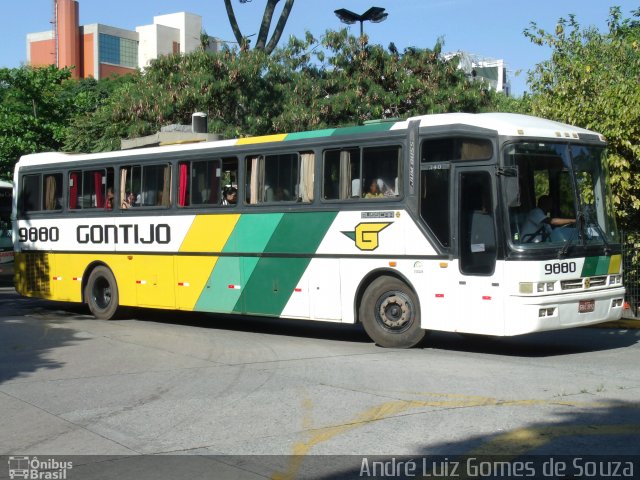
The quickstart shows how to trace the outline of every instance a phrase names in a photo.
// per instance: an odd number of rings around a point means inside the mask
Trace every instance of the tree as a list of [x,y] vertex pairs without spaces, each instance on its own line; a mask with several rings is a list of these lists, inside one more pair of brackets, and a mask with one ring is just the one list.
[[71,111],[69,107],[71,100],[68,96],[64,95],[65,83],[72,73],[67,69],[60,70],[51,66],[42,68],[25,67],[12,69],[0,68],[0,178],[10,178],[15,164],[20,157],[25,154],[59,149],[62,144],[62,139],[67,120]]
[[443,43],[440,39],[432,49],[406,48],[402,54],[392,45],[387,49],[379,45],[369,45],[367,36],[353,37],[344,30],[337,32],[327,32],[322,45],[330,54],[326,68],[327,75],[324,82],[325,93],[321,102],[322,114],[327,116],[329,122],[337,125],[381,118],[392,118],[431,113],[441,113],[457,111],[474,112],[490,108],[495,102],[495,94],[483,83],[470,81],[458,67],[457,58],[446,62],[441,55]]
[[606,136],[610,151],[609,162],[615,206],[623,228],[631,227],[640,212],[640,185],[637,180],[640,169],[640,76],[640,10],[632,11],[632,18],[623,19],[619,7],[610,9],[608,31],[603,33],[592,27],[582,28],[574,15],[560,19],[554,33],[548,33],[533,23],[524,33],[534,44],[551,46],[552,54],[550,59],[537,65],[529,74],[529,83],[532,93],[530,106],[534,114],[597,131]]
[[[295,0],[286,0],[275,28],[270,39],[268,37],[275,9],[280,0],[267,0],[255,46],[255,50],[262,50],[270,55],[276,47],[281,37]],[[249,44],[249,40],[247,36],[242,35],[232,5],[231,0],[224,0],[227,15],[233,32],[237,42],[243,50],[248,49]],[[240,0],[240,3],[246,3],[251,2],[251,0]]]
[[609,146],[608,158],[611,175],[611,185],[618,220],[625,234],[625,283],[629,289],[627,297],[633,305],[639,304],[637,295],[640,274],[640,184],[638,180],[640,172],[640,45],[640,10],[632,11],[632,17],[623,19],[619,8],[615,7],[610,10],[607,32],[602,33],[594,28],[582,28],[573,15],[567,19],[560,19],[554,33],[545,32],[533,23],[524,33],[536,44],[552,47],[552,59],[537,65],[529,75],[529,83],[532,90],[531,107],[534,114],[595,130],[605,135]]
[[64,149],[74,151],[101,151],[119,148],[121,138],[148,135],[171,123],[189,123],[193,112],[202,111],[208,114],[209,130],[229,138],[360,124],[367,120],[454,111],[472,112],[493,108],[496,95],[481,83],[469,81],[453,61],[443,61],[440,56],[440,43],[433,49],[408,49],[403,53],[366,43],[366,37],[354,38],[344,30],[340,32],[327,32],[321,43],[308,32],[304,39],[291,38],[286,45],[277,49],[270,55],[261,50],[227,49],[219,53],[196,52],[186,55],[171,55],[155,59],[145,71],[117,90],[95,111],[77,116],[68,130]]

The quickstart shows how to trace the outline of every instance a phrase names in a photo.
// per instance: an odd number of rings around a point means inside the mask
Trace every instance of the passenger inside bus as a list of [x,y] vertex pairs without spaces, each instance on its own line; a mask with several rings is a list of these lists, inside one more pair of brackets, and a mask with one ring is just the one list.
[[380,198],[384,196],[381,190],[381,186],[379,185],[383,183],[381,180],[377,179],[373,179],[369,187],[369,191],[365,194],[364,198]]
[[131,192],[127,195],[126,199],[124,199],[122,203],[121,208],[125,209],[136,206],[136,201],[137,197],[135,193]]
[[223,196],[222,205],[235,205],[237,202],[237,188],[233,187],[234,186],[225,187],[223,191]]
[[110,186],[107,190],[107,195],[105,204],[105,208],[108,209],[113,209],[114,197],[113,189]]

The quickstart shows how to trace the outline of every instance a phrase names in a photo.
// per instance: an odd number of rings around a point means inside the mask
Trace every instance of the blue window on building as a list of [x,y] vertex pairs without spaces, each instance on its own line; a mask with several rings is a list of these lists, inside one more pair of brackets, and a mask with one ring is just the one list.
[[131,68],[137,68],[138,42],[134,40],[122,38],[106,34],[99,34],[99,61],[102,63],[108,63]]

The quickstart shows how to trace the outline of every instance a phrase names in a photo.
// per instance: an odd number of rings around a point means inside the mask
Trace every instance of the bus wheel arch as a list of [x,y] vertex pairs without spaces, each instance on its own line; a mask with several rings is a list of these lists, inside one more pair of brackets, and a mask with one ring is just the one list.
[[119,310],[119,292],[117,282],[113,273],[107,265],[101,262],[95,262],[88,266],[83,276],[82,291],[83,300],[88,306],[92,314],[97,318],[103,320],[108,320],[116,318]]
[[421,342],[427,332],[421,328],[421,315],[419,299],[411,284],[400,275],[392,271],[382,270],[373,273],[362,281],[356,296],[356,307],[357,321],[362,324],[369,337],[379,346],[393,348],[410,348]]

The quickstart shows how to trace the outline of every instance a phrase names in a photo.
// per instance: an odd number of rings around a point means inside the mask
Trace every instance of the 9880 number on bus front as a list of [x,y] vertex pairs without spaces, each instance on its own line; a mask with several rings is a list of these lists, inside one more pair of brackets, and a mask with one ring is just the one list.
[[577,271],[577,267],[576,262],[561,262],[559,263],[548,263],[544,265],[545,275],[558,274],[574,273]]

